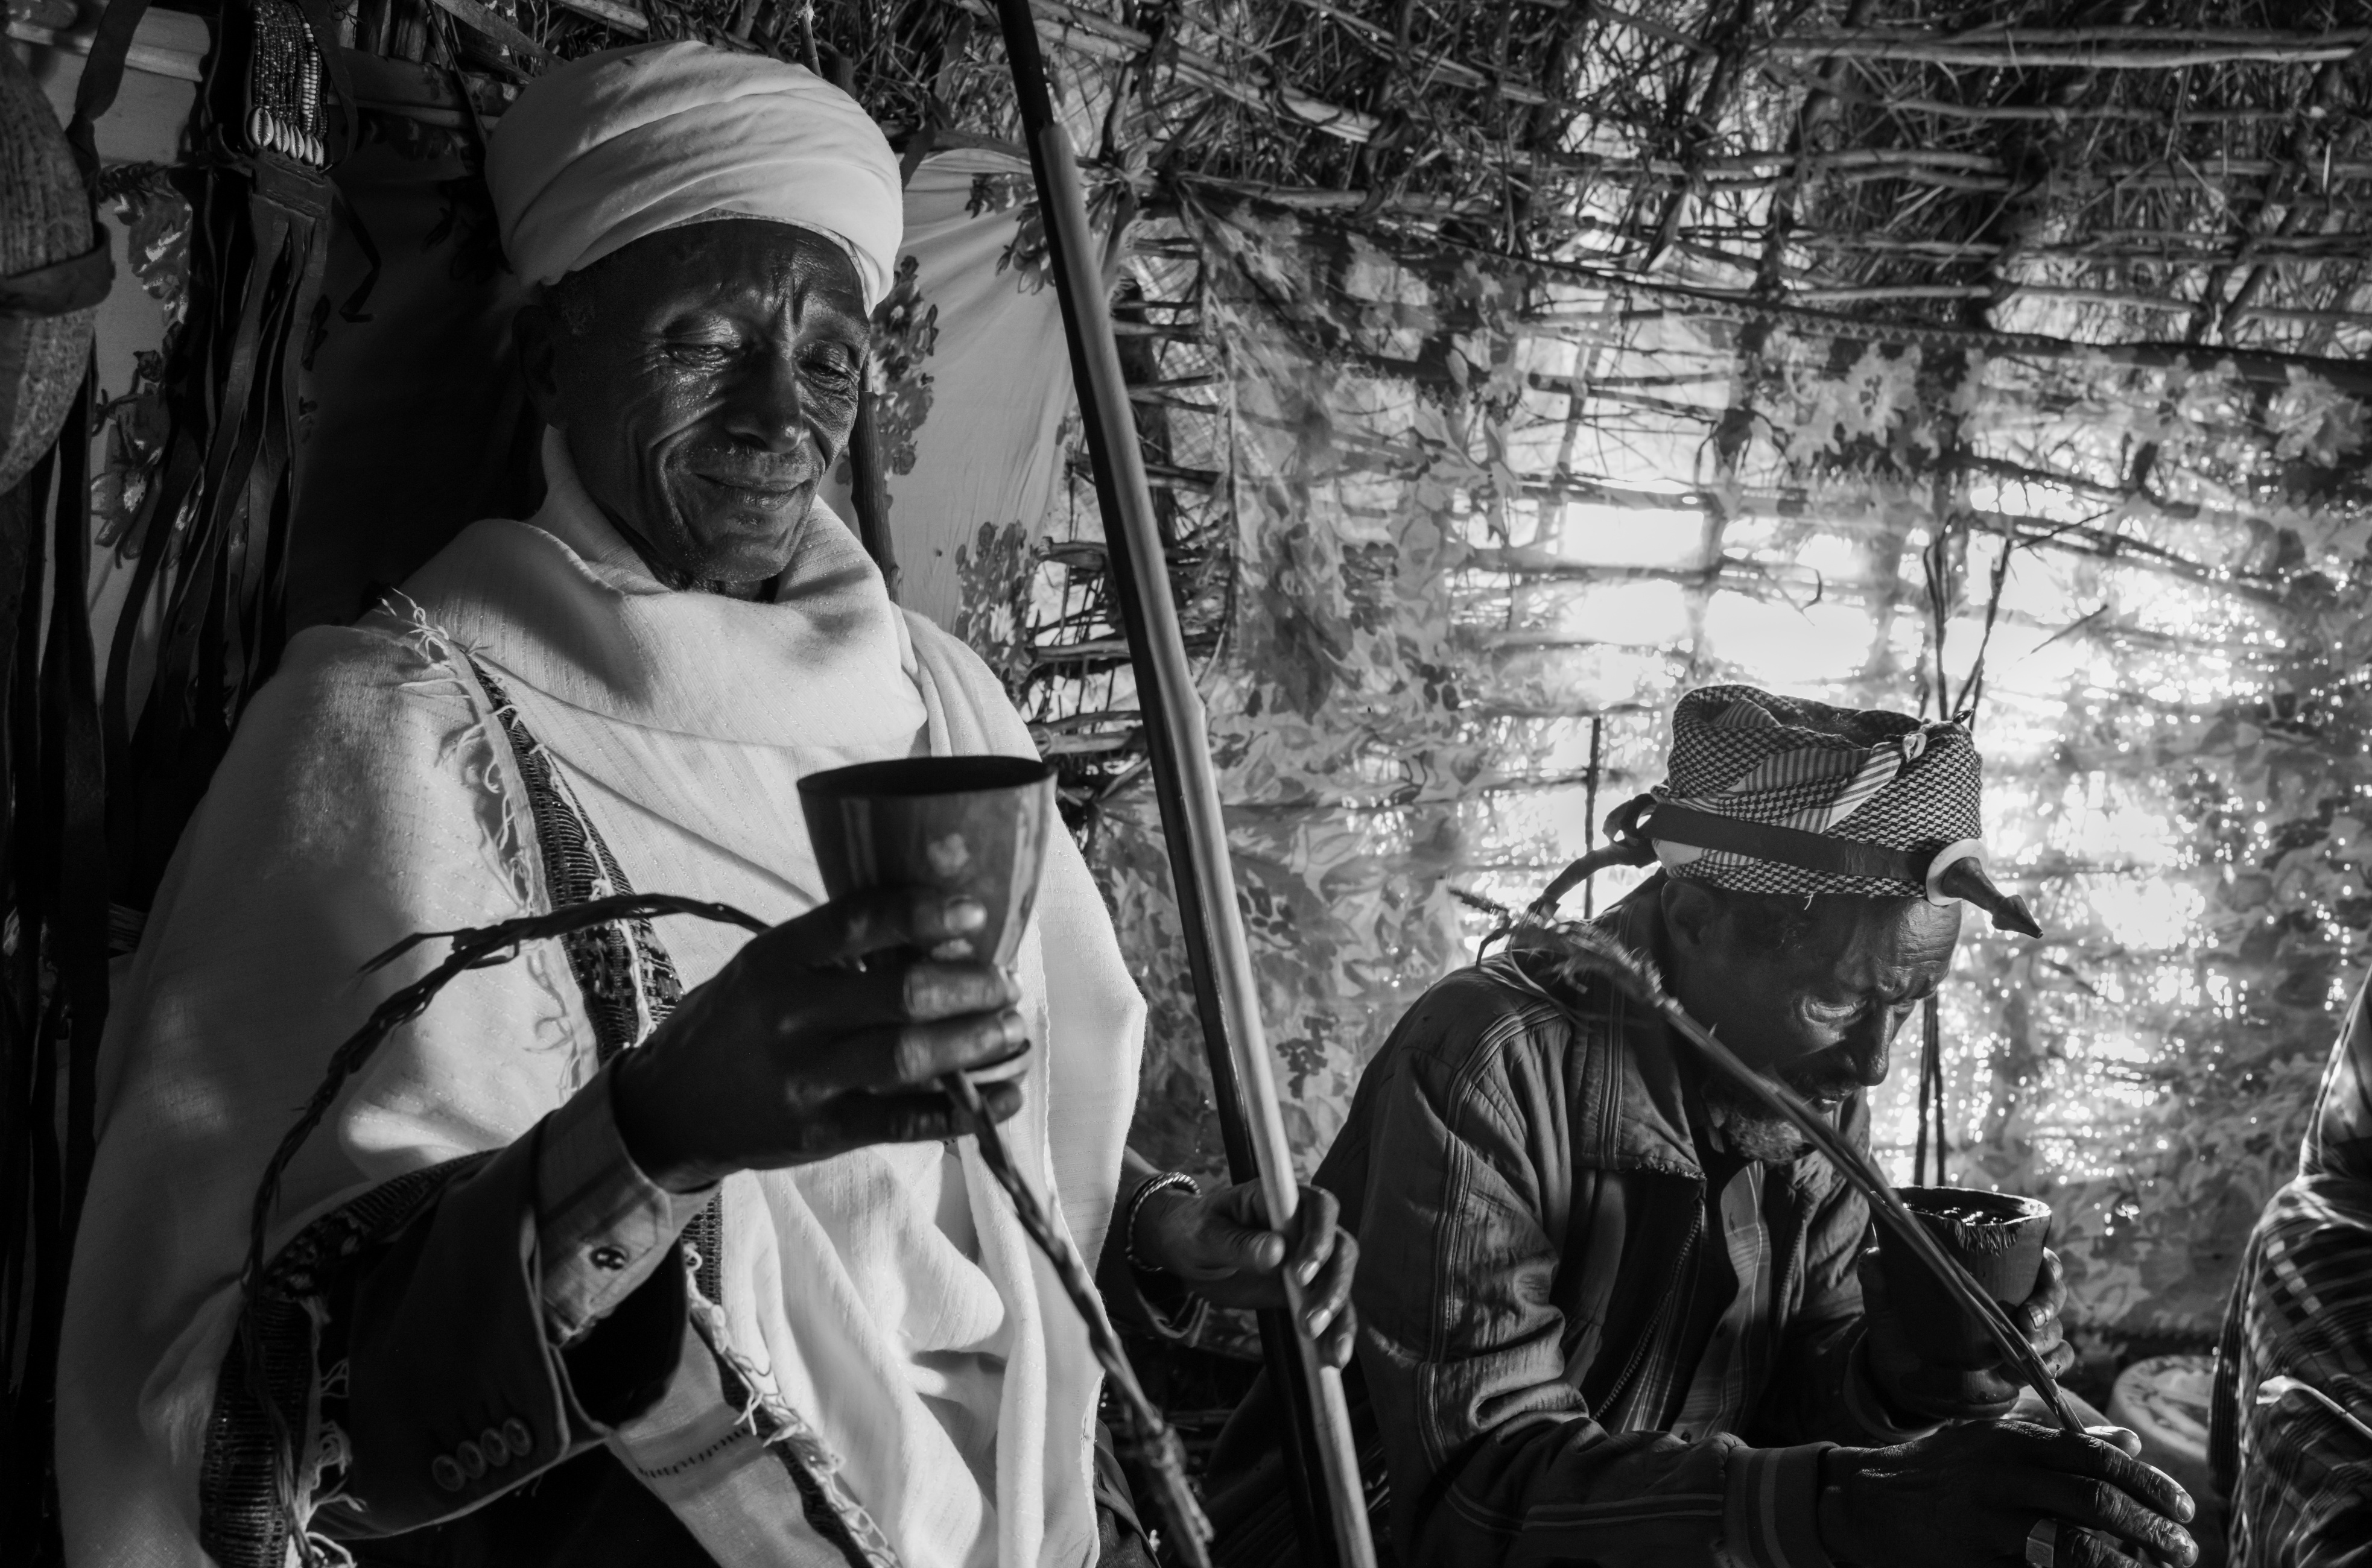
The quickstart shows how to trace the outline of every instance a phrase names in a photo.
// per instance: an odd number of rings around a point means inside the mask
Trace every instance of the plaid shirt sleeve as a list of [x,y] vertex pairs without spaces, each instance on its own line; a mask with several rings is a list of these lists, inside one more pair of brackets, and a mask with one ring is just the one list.
[[671,1256],[673,1244],[715,1193],[713,1185],[691,1194],[673,1194],[648,1180],[624,1148],[611,1109],[612,1068],[604,1068],[591,1083],[547,1118],[541,1130],[535,1184],[536,1225],[543,1313],[553,1342],[564,1346],[576,1340],[634,1293]]
[[1816,1531],[1820,1444],[1757,1449],[1727,1434],[1690,1442],[1660,1432],[1613,1434],[1594,1420],[1564,1372],[1564,1316],[1551,1302],[1559,1249],[1543,1216],[1549,1184],[1564,1173],[1553,1144],[1564,1127],[1561,1093],[1518,1013],[1469,1017],[1421,1005],[1379,1068],[1355,1297],[1362,1322],[1361,1361],[1386,1446],[1400,1558],[1412,1568],[1461,1568],[1588,1561],[1601,1568],[1831,1568]]
[[2295,1389],[2260,1404],[2261,1384],[2273,1376],[2291,1376],[2321,1393],[2359,1422],[2372,1423],[2372,984],[2366,984],[2349,1011],[2324,1075],[2303,1146],[2298,1177],[2276,1193],[2258,1220],[2234,1284],[2222,1330],[2215,1388],[2212,1457],[2217,1482],[2232,1502],[2230,1560],[2235,1568],[2372,1568],[2372,1443],[2312,1395]]
[[2372,1376],[2366,1376],[2366,1346],[2372,1346],[2372,1181],[2313,1173],[2281,1189],[2262,1216],[2242,1260],[2219,1352],[2215,1418],[2217,1469],[2233,1500],[2229,1560],[2235,1568],[2372,1568],[2372,1443],[2311,1395],[2294,1390],[2261,1405],[2258,1388],[2265,1378],[2286,1375],[2320,1391],[2357,1420],[2372,1423]]

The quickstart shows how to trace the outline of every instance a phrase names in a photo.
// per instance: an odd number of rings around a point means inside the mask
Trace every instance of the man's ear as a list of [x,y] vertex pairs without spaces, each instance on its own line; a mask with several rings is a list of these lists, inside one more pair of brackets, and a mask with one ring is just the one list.
[[1693,954],[1703,950],[1713,944],[1725,910],[1717,895],[1700,883],[1678,878],[1667,878],[1661,892],[1661,904],[1669,937],[1682,953]]
[[565,429],[560,408],[557,336],[562,329],[557,317],[541,298],[534,298],[522,307],[513,322],[518,369],[529,401],[544,425]]

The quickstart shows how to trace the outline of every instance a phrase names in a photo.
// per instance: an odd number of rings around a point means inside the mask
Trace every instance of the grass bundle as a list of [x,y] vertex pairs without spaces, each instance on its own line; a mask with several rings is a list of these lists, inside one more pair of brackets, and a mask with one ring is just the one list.
[[[2080,1434],[2084,1430],[2043,1360],[2003,1310],[1908,1208],[1869,1156],[1851,1144],[1822,1115],[1787,1086],[1750,1068],[1670,995],[1652,961],[1599,925],[1537,917],[1460,890],[1456,896],[1538,943],[1554,965],[1559,979],[1575,985],[1599,978],[1657,1014],[1667,1026],[1691,1044],[1713,1069],[1767,1109],[1792,1123],[1866,1199],[1878,1224],[1920,1259],[1967,1312],[1978,1320],[2064,1429]],[[1552,991],[1531,982],[1532,993],[1570,1016],[1573,1009]]]

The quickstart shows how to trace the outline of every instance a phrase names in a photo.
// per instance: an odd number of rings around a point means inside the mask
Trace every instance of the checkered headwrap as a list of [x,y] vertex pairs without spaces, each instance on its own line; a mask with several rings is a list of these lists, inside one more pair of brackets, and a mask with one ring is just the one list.
[[[1774,695],[1744,686],[1719,686],[1690,691],[1676,707],[1668,780],[1652,792],[1656,807],[1638,826],[1669,875],[1742,891],[1884,897],[1934,895],[1929,886],[1906,875],[1924,871],[1946,848],[1977,854],[1980,836],[1980,759],[1968,730],[1960,721],[1929,723],[1881,710],[1850,710]],[[1889,851],[1904,876],[1866,874],[1876,867],[1817,869],[1733,849],[1675,841],[1657,834],[1657,814],[1667,808],[1764,828],[1780,829]]]

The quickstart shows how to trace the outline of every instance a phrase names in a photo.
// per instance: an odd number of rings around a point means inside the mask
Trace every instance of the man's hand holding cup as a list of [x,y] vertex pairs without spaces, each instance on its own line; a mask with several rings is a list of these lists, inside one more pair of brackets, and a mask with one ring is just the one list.
[[[693,991],[646,1042],[622,1056],[614,1072],[615,1117],[628,1153],[653,1181],[674,1191],[692,1191],[735,1171],[796,1166],[874,1144],[925,1142],[956,1136],[963,1130],[937,1079],[948,1073],[992,1068],[1023,1055],[1029,1044],[1012,975],[993,962],[924,957],[982,931],[988,914],[975,899],[881,887],[839,898],[750,941],[715,978]],[[1001,1082],[982,1086],[991,1116],[1002,1121],[1021,1106],[1020,1086]]]

